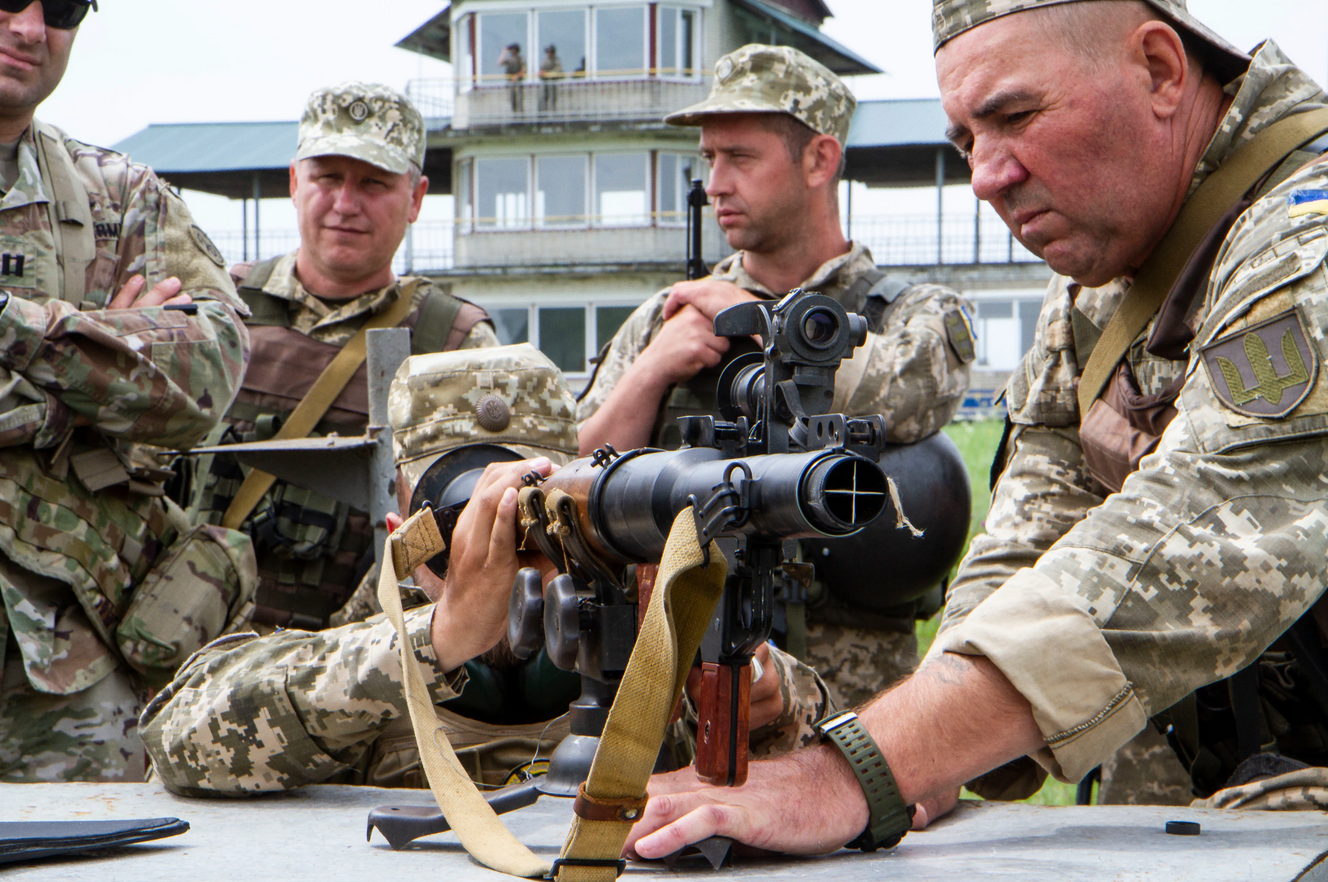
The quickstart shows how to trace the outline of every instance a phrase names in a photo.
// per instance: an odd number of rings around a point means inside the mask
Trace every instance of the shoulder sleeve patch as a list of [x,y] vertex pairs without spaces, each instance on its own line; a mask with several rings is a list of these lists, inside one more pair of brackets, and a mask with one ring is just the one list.
[[1242,329],[1214,341],[1201,349],[1203,363],[1215,394],[1225,407],[1244,416],[1266,419],[1280,419],[1291,413],[1310,393],[1318,377],[1319,365],[1318,351],[1310,342],[1299,313],[1293,308],[1266,321]]
[[198,225],[194,224],[190,226],[190,235],[196,245],[209,259],[219,267],[224,269],[226,265],[223,255],[207,234],[198,226]]
[[972,363],[976,359],[975,344],[975,336],[973,332],[971,321],[963,308],[956,308],[946,312],[944,319],[948,342],[962,364]]

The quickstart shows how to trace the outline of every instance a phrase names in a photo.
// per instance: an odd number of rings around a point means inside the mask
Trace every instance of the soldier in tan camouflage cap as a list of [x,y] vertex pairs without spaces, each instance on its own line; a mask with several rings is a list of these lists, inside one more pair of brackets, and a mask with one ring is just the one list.
[[404,362],[392,384],[389,403],[396,465],[405,487],[414,488],[441,456],[462,445],[481,444],[498,445],[526,458],[547,457],[560,466],[577,455],[575,402],[558,369],[544,354],[527,343],[496,348],[414,356]]
[[426,135],[423,117],[406,98],[391,88],[376,84],[352,82],[316,91],[310,96],[299,125],[299,145],[295,160],[331,155],[347,156],[358,159],[395,174],[406,174],[414,164],[416,171],[424,167]]
[[842,146],[847,144],[849,130],[857,102],[843,81],[825,66],[795,48],[750,43],[722,57],[717,64],[711,94],[707,99],[666,116],[665,123],[683,126],[700,126],[707,115],[741,113],[767,113],[788,114],[819,134],[833,136]]
[[[1026,10],[1078,2],[1105,2],[1105,0],[935,0],[933,11],[933,43],[936,50],[957,35],[993,19]],[[1206,45],[1211,60],[1216,62],[1227,76],[1233,76],[1248,65],[1250,58],[1247,53],[1242,52],[1188,13],[1185,0],[1140,0]]]
[[[796,286],[833,297],[851,311],[875,314],[869,340],[837,378],[835,408],[851,415],[883,414],[891,443],[914,443],[938,431],[953,415],[967,386],[974,354],[964,303],[954,291],[938,285],[896,283],[879,270],[866,246],[846,240],[839,221],[838,180],[856,101],[845,84],[831,70],[794,48],[752,44],[719,58],[710,97],[665,118],[671,124],[701,127],[701,152],[712,167],[706,191],[729,244],[740,251],[716,265],[708,278],[676,284],[647,301],[630,316],[600,357],[593,379],[578,403],[582,452],[610,443],[617,448],[678,445],[677,416],[716,412],[715,386],[725,363],[747,350],[713,334],[713,317],[725,307],[746,300],[779,297]],[[781,636],[787,646],[806,646],[806,661],[822,672],[837,704],[858,704],[912,669],[916,661],[915,616],[928,614],[922,604],[888,605],[871,612],[842,604],[831,587],[817,582],[805,632]],[[801,632],[803,619],[795,615],[793,629]]]
[[[265,440],[310,394],[329,364],[369,321],[395,310],[395,326],[410,328],[413,354],[494,346],[498,341],[484,311],[423,276],[397,278],[391,265],[410,224],[417,218],[430,182],[422,174],[427,134],[422,116],[404,96],[383,85],[351,82],[313,92],[300,122],[297,155],[290,168],[290,190],[300,230],[300,247],[286,255],[230,268],[232,277],[251,312],[252,356],[240,390],[215,441]],[[278,480],[258,499],[240,492],[250,478],[230,456],[220,455],[180,464],[194,475],[182,483],[181,502],[196,520],[233,527],[253,536],[260,577],[255,621],[258,626],[324,627],[352,593],[373,552],[368,515],[322,494]],[[360,433],[367,423],[367,384],[363,366],[320,417],[312,435]]]
[[[442,722],[472,776],[496,786],[540,752],[544,757],[568,730],[561,715],[579,691],[579,677],[555,669],[543,653],[527,664],[496,648],[505,636],[508,596],[519,564],[516,549],[516,489],[531,470],[543,473],[576,455],[574,400],[559,371],[548,358],[527,343],[508,347],[411,356],[399,368],[391,386],[389,410],[398,469],[398,501],[404,513],[441,458],[467,451],[481,451],[469,499],[452,534],[446,578],[420,566],[408,591],[406,622]],[[196,655],[146,711],[143,720],[144,742],[163,782],[174,792],[239,794],[291,788],[322,782],[424,787],[405,704],[395,630],[381,614],[316,633],[287,630],[264,637],[249,635],[218,642]],[[269,671],[289,671],[279,691],[271,689]],[[403,519],[389,513],[387,528],[396,529]],[[256,728],[260,715],[272,722]],[[493,455],[501,447],[512,456]]]
[[[989,771],[1005,798],[1019,798],[1014,765],[1078,782],[1151,723],[1164,731],[1206,806],[1319,810],[1328,803],[1328,717],[1319,685],[1328,675],[1321,614],[1328,589],[1328,472],[1323,451],[1328,435],[1328,205],[1328,94],[1269,41],[1257,46],[1233,79],[1223,65],[1241,62],[1172,0],[1011,3],[936,0],[936,66],[950,140],[968,157],[974,190],[1053,271],[1032,343],[1007,388],[1008,420],[984,534],[974,538],[953,582],[937,637],[915,676],[859,709],[860,727],[844,755],[831,743],[798,758],[753,764],[741,790],[696,787],[682,779],[651,782],[656,799],[629,836],[628,849],[651,859],[718,832],[767,849],[820,852],[862,834],[869,847],[915,804],[915,827],[945,810],[973,775]],[[879,770],[860,786],[851,769],[863,764]],[[881,798],[882,779],[897,786],[899,799]]]

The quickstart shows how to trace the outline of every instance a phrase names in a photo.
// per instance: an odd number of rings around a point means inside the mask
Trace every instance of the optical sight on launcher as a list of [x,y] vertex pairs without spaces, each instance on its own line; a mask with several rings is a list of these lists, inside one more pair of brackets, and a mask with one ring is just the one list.
[[724,418],[693,416],[679,420],[685,446],[677,451],[637,450],[620,454],[608,447],[564,467],[521,494],[521,513],[528,537],[562,572],[542,589],[538,571],[522,570],[512,594],[508,637],[518,657],[535,653],[543,642],[556,666],[582,674],[583,694],[571,707],[571,735],[554,754],[548,784],[558,788],[565,769],[583,778],[630,654],[670,527],[679,512],[691,508],[702,548],[715,538],[729,561],[729,574],[703,670],[697,750],[698,776],[711,783],[736,786],[746,779],[752,653],[769,636],[774,620],[776,571],[798,553],[795,539],[849,536],[891,508],[888,480],[878,464],[886,429],[881,416],[855,418],[830,413],[836,369],[867,336],[867,322],[827,296],[795,290],[778,302],[756,301],[728,308],[715,317],[715,334],[730,337],[760,336],[764,353],[737,358],[721,375],[719,394]]

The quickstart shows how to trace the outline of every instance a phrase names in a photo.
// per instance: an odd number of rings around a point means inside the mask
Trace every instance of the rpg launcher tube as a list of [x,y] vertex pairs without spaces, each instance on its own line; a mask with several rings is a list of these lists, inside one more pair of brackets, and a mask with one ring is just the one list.
[[580,511],[582,531],[604,556],[625,563],[659,561],[675,516],[690,505],[691,496],[704,505],[727,480],[740,491],[749,479],[753,482],[743,498],[742,524],[720,532],[784,539],[850,535],[874,520],[888,506],[887,478],[875,462],[837,449],[725,459],[719,449],[689,448],[675,451],[633,451],[601,466],[588,459],[579,460],[554,473],[545,489],[558,487],[585,501]]

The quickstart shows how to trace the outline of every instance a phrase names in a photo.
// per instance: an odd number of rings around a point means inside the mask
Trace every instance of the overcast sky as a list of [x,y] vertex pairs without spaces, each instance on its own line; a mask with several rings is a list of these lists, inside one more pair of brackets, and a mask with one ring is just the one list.
[[[64,82],[38,114],[82,140],[109,146],[155,122],[296,120],[310,91],[346,79],[377,80],[401,89],[411,77],[449,77],[449,66],[393,47],[394,43],[442,8],[440,0],[394,0],[369,4],[362,0],[100,0],[100,11],[91,13],[81,27]],[[886,75],[854,78],[852,85],[860,99],[936,97],[927,0],[827,0],[836,16],[825,24],[824,32],[887,71]],[[1190,0],[1191,12],[1242,49],[1270,37],[1322,84],[1328,71],[1328,2],[1323,0]],[[187,191],[186,195],[201,223],[209,229],[237,229],[240,225],[239,203]],[[283,200],[263,200],[264,228],[294,227],[293,214]],[[438,216],[446,209],[435,199],[427,214]],[[874,204],[897,198],[888,192],[875,194]],[[972,199],[957,188],[946,200]]]

